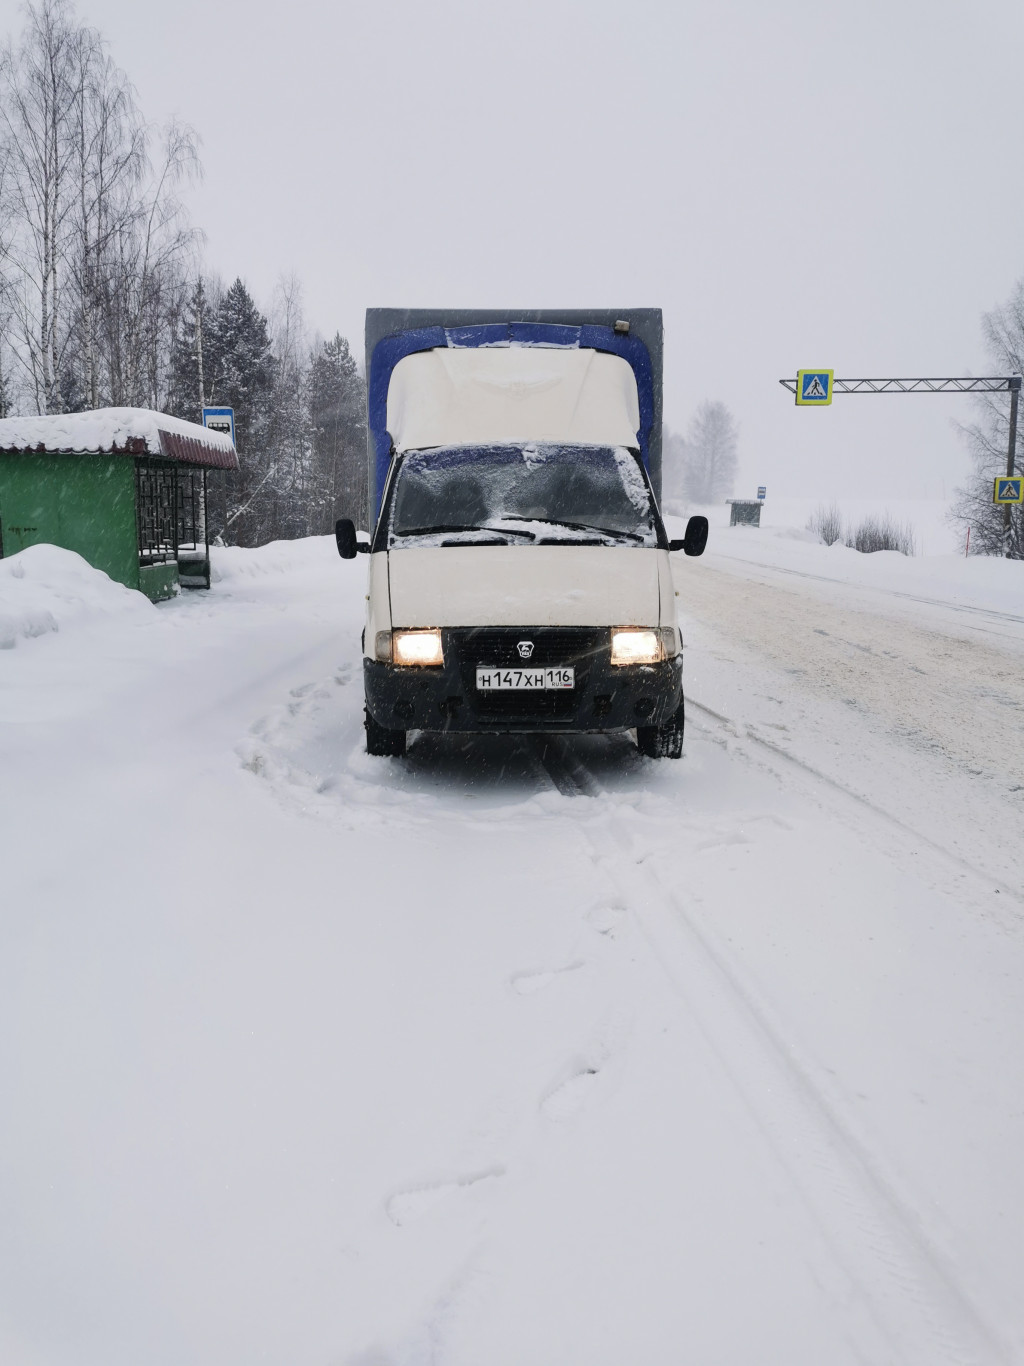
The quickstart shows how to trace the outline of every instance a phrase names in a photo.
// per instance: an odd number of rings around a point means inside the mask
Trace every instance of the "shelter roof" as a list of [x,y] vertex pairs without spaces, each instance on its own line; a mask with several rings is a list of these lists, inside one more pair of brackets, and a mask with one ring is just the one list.
[[232,470],[238,469],[238,458],[230,437],[197,424],[152,410],[135,408],[105,408],[80,413],[0,419],[0,454],[101,454],[159,458],[192,465]]

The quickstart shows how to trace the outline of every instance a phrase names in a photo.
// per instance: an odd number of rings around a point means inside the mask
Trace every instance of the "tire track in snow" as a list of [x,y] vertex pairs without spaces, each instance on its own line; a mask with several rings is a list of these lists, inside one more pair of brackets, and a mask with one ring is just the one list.
[[[572,824],[630,912],[686,1020],[695,1024],[798,1197],[843,1283],[835,1297],[846,1308],[847,1331],[868,1362],[941,1362],[953,1366],[1009,1366],[1012,1357],[922,1228],[921,1220],[884,1172],[883,1164],[853,1131],[815,1081],[768,1008],[745,983],[723,946],[713,943],[675,889],[663,881],[656,859],[643,856],[619,820],[599,818]],[[537,761],[564,796],[602,798],[602,784],[562,739],[545,736],[536,743]],[[917,834],[866,802],[872,813],[894,825],[902,836]],[[629,888],[620,876],[623,859],[630,868]],[[833,784],[848,800],[863,800]],[[637,897],[638,878],[646,894]]]
[[[718,725],[700,727],[711,738],[742,742],[746,740],[797,771],[808,786],[815,787],[819,796],[823,787],[833,800],[839,796],[847,806],[854,806],[861,814],[866,813],[905,843],[909,839],[928,848],[933,856],[962,876],[965,872],[980,882],[989,893],[998,888],[1000,894],[1024,910],[1024,895],[1016,888],[995,878],[989,870],[981,868],[959,856],[859,792],[790,753],[782,745],[759,734],[753,724],[737,722],[688,696],[687,707],[698,710]],[[758,762],[753,756],[741,755],[751,762]]]

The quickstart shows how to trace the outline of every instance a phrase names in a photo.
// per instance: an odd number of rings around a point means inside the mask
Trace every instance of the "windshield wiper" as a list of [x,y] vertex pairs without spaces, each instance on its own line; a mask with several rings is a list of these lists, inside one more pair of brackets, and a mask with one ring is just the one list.
[[531,517],[520,519],[541,523],[548,525],[564,527],[573,530],[595,533],[602,535],[625,538],[641,542],[645,539],[643,535],[626,531],[575,522],[559,518]]
[[492,533],[498,535],[506,533],[523,536],[532,540],[535,539],[534,533],[523,529],[502,526],[478,525],[439,524],[439,525],[395,531],[395,535],[406,536],[467,532]]

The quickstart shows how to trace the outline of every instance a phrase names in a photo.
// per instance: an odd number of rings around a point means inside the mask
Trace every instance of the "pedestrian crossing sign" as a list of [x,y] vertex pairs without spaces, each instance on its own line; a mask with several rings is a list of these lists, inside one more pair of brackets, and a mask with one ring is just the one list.
[[1003,476],[995,478],[994,495],[993,503],[1003,505],[1024,503],[1024,476]]
[[805,369],[797,372],[796,403],[800,406],[828,406],[832,403],[833,370]]

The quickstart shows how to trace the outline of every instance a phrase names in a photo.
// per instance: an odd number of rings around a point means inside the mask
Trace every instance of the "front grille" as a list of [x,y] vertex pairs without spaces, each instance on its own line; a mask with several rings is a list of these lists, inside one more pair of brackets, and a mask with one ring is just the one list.
[[[536,627],[506,628],[478,627],[449,632],[446,647],[457,661],[465,695],[478,715],[487,720],[556,720],[573,716],[588,681],[591,662],[602,651],[608,648],[607,629],[587,627]],[[576,672],[574,689],[566,690],[476,692],[476,668],[481,665],[508,668],[572,665]],[[522,640],[531,640],[535,647],[528,661],[520,657],[517,647]]]

